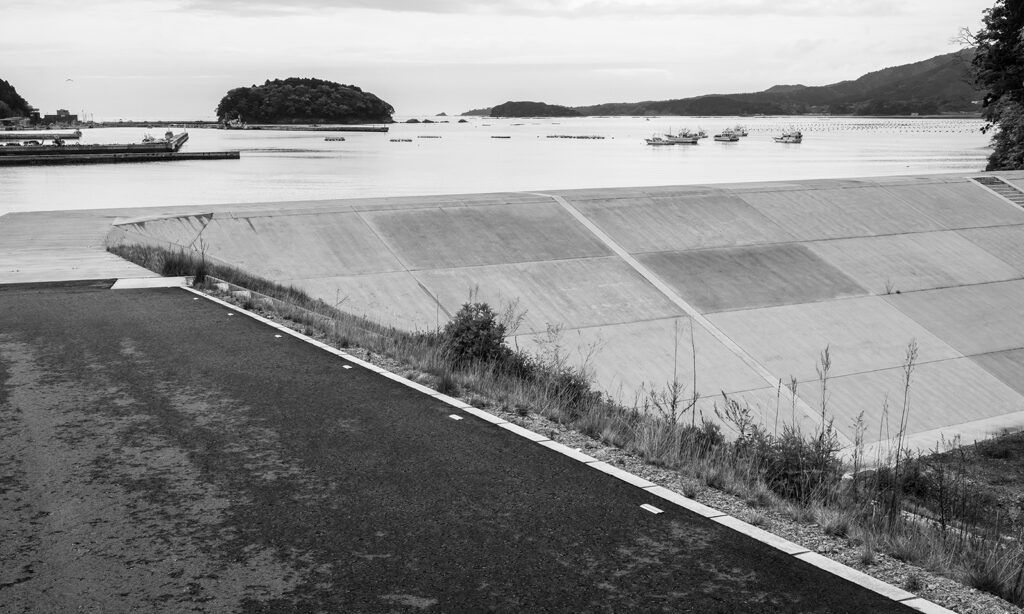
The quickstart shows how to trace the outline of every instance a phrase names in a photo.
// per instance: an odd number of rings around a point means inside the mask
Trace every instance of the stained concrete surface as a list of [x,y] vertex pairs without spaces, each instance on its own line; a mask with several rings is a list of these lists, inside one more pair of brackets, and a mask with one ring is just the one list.
[[813,252],[851,277],[874,294],[901,292],[1010,280],[1022,277],[1021,273],[1005,262],[953,231],[941,231],[813,242],[807,245]]
[[847,296],[863,295],[867,292],[853,280],[801,244],[776,245],[642,254],[637,258],[665,281],[681,296],[704,313],[749,308],[813,302]]

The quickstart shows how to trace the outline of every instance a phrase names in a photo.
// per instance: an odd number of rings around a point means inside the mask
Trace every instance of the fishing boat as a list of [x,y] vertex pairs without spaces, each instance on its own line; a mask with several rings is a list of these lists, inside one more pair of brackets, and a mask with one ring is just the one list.
[[713,136],[715,141],[726,142],[734,142],[739,141],[740,137],[731,129],[727,128],[720,133]]
[[773,137],[774,142],[779,143],[802,143],[802,133],[797,130],[791,130],[784,133],[780,136]]
[[647,145],[656,146],[670,146],[676,144],[660,136],[654,136],[645,139]]
[[671,144],[698,144],[699,140],[699,136],[685,129],[676,134],[666,133],[663,138]]
[[740,137],[744,137],[748,136],[748,129],[744,126],[737,124],[732,130],[736,135]]

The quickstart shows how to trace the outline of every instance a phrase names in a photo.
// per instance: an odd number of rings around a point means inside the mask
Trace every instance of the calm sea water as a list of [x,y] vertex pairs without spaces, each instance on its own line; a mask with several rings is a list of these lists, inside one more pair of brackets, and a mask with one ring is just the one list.
[[[809,118],[706,118],[666,117],[658,118],[503,119],[471,118],[461,125],[456,118],[431,118],[449,123],[394,124],[388,133],[344,133],[344,142],[328,142],[322,132],[228,131],[192,128],[184,151],[241,150],[241,160],[164,162],[135,164],[0,168],[0,214],[15,211],[232,203],[363,197],[764,181],[977,171],[983,169],[989,150],[980,120]],[[739,123],[747,126],[751,134],[737,143],[719,143],[707,138],[695,146],[649,147],[642,140],[654,134],[702,127],[711,134]],[[158,137],[164,129],[85,129],[82,143],[139,142],[148,131]],[[804,132],[803,144],[775,144],[770,137],[792,126]],[[605,137],[601,139],[548,138],[561,135]]]

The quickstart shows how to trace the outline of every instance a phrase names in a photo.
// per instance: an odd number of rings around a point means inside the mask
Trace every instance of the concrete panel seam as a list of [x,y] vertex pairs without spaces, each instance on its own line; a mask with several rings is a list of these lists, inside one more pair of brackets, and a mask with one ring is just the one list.
[[[780,380],[774,376],[761,364],[696,309],[681,297],[656,275],[630,254],[626,250],[569,202],[560,196],[541,193],[534,193],[541,196],[547,196],[553,199],[604,243],[618,256],[674,304],[682,310],[727,348],[745,364],[772,387],[778,386]],[[815,419],[818,414],[805,401],[787,391],[787,400],[792,400],[808,418]],[[837,431],[837,435],[845,447],[853,444],[849,437]]]

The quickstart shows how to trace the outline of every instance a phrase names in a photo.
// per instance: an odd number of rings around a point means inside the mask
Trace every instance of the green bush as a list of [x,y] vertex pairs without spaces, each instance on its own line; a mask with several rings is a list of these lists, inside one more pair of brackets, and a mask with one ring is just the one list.
[[500,322],[495,312],[485,303],[465,303],[446,325],[441,332],[442,347],[453,364],[460,365],[476,362],[495,363],[508,359],[512,353],[510,348],[505,344],[506,326]]
[[765,481],[772,490],[784,497],[806,503],[821,498],[834,491],[842,476],[842,463],[838,454],[841,448],[834,432],[830,426],[817,436],[806,437],[796,428],[786,427],[780,436],[765,436],[761,441],[758,451]]

